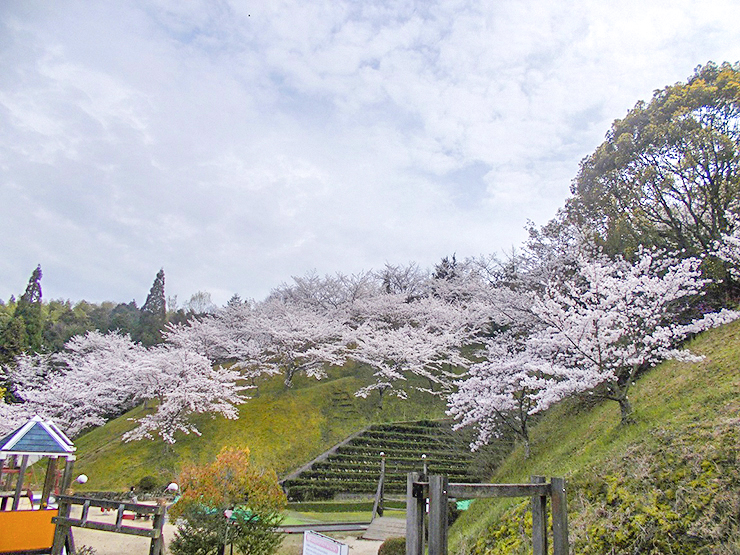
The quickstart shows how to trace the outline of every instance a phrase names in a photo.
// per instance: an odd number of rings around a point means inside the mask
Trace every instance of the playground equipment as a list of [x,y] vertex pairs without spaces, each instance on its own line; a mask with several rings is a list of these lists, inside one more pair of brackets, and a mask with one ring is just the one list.
[[[74,454],[76,447],[54,423],[36,416],[0,440],[0,554],[19,553],[48,553],[52,545],[55,527],[51,520],[59,513],[53,506],[56,497],[70,486],[75,458]],[[24,488],[26,475],[29,467],[41,459],[47,459],[46,473],[41,494],[37,497],[29,487]],[[59,463],[62,458],[65,462],[63,469]]]

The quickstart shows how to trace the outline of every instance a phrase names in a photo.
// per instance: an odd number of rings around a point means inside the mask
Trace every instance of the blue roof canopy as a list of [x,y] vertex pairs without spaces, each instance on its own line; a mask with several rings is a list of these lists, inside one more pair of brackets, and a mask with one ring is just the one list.
[[37,415],[26,423],[4,438],[0,439],[0,456],[26,454],[48,456],[61,456],[70,457],[76,449],[73,444],[61,430],[51,421],[44,421]]

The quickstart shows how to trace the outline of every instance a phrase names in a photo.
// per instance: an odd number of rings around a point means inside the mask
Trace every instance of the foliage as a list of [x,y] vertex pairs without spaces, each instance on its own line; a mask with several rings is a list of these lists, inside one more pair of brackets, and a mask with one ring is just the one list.
[[656,91],[650,103],[639,102],[623,119],[615,121],[604,143],[591,155],[582,161],[580,170],[572,186],[573,196],[566,205],[565,215],[571,221],[588,227],[611,253],[634,253],[638,246],[654,246],[680,251],[684,248],[689,256],[710,255],[714,244],[728,229],[728,215],[738,211],[737,201],[740,196],[740,71],[738,65],[708,63],[699,67],[686,83],[678,83]]
[[155,477],[150,475],[146,475],[139,480],[136,487],[138,490],[144,493],[149,493],[153,492],[159,488],[160,484]]
[[282,519],[281,512],[285,506],[285,499],[274,471],[265,471],[254,466],[250,459],[249,449],[228,447],[223,449],[212,464],[188,467],[183,470],[179,480],[182,490],[182,496],[169,512],[173,518],[182,520],[170,548],[175,555],[210,554],[219,553],[223,545],[232,543],[241,553],[257,555],[274,553],[279,547],[282,539],[276,528]]
[[26,347],[33,352],[39,352],[42,347],[42,337],[43,325],[41,309],[42,305],[42,294],[41,285],[42,271],[39,265],[32,273],[25,291],[18,301],[13,318],[20,320],[25,326],[27,345]]
[[0,363],[10,363],[27,348],[28,340],[24,322],[19,318],[11,318],[0,331]]
[[385,540],[380,546],[378,550],[378,555],[405,555],[406,551],[406,541],[405,537],[393,537]]
[[134,339],[146,346],[151,346],[162,342],[162,331],[166,322],[165,274],[163,269],[160,269],[156,276],[145,302],[141,307],[140,322],[135,334]]

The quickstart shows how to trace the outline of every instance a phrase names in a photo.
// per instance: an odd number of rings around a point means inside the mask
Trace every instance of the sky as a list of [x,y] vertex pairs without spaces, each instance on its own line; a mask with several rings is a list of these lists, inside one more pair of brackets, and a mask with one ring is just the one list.
[[414,1],[277,0],[273,1],[118,0],[114,2],[3,0],[0,11],[0,299],[21,295],[35,266],[43,267],[43,298],[143,303],[159,268],[166,272],[166,293],[184,303],[197,291],[208,291],[219,305],[234,294],[259,300],[291,276],[361,272],[414,261],[426,269],[453,253],[460,259],[518,249],[526,239],[527,221],[544,226],[564,203],[581,159],[596,150],[613,121],[656,90],[688,78],[700,64],[740,61],[740,4],[734,0],[696,0],[595,2],[582,0]]

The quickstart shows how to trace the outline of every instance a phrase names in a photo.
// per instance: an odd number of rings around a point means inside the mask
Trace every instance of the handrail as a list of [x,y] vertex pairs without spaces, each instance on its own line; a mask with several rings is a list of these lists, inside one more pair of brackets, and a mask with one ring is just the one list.
[[[162,530],[164,524],[166,509],[164,505],[150,505],[138,503],[89,498],[80,496],[59,495],[58,500],[59,512],[57,517],[53,517],[52,521],[56,526],[52,551],[52,555],[58,555],[62,554],[62,548],[66,546],[68,554],[75,551],[72,529],[74,527],[139,536],[151,539],[150,550],[150,555],[162,555],[164,551],[164,546]],[[140,515],[152,516],[152,528],[148,529],[139,527],[123,525],[124,514],[126,511]],[[115,523],[95,521],[90,519],[89,511],[90,507],[95,507],[117,511]],[[70,516],[71,507],[77,505],[81,507],[81,513],[80,518],[74,518]]]

